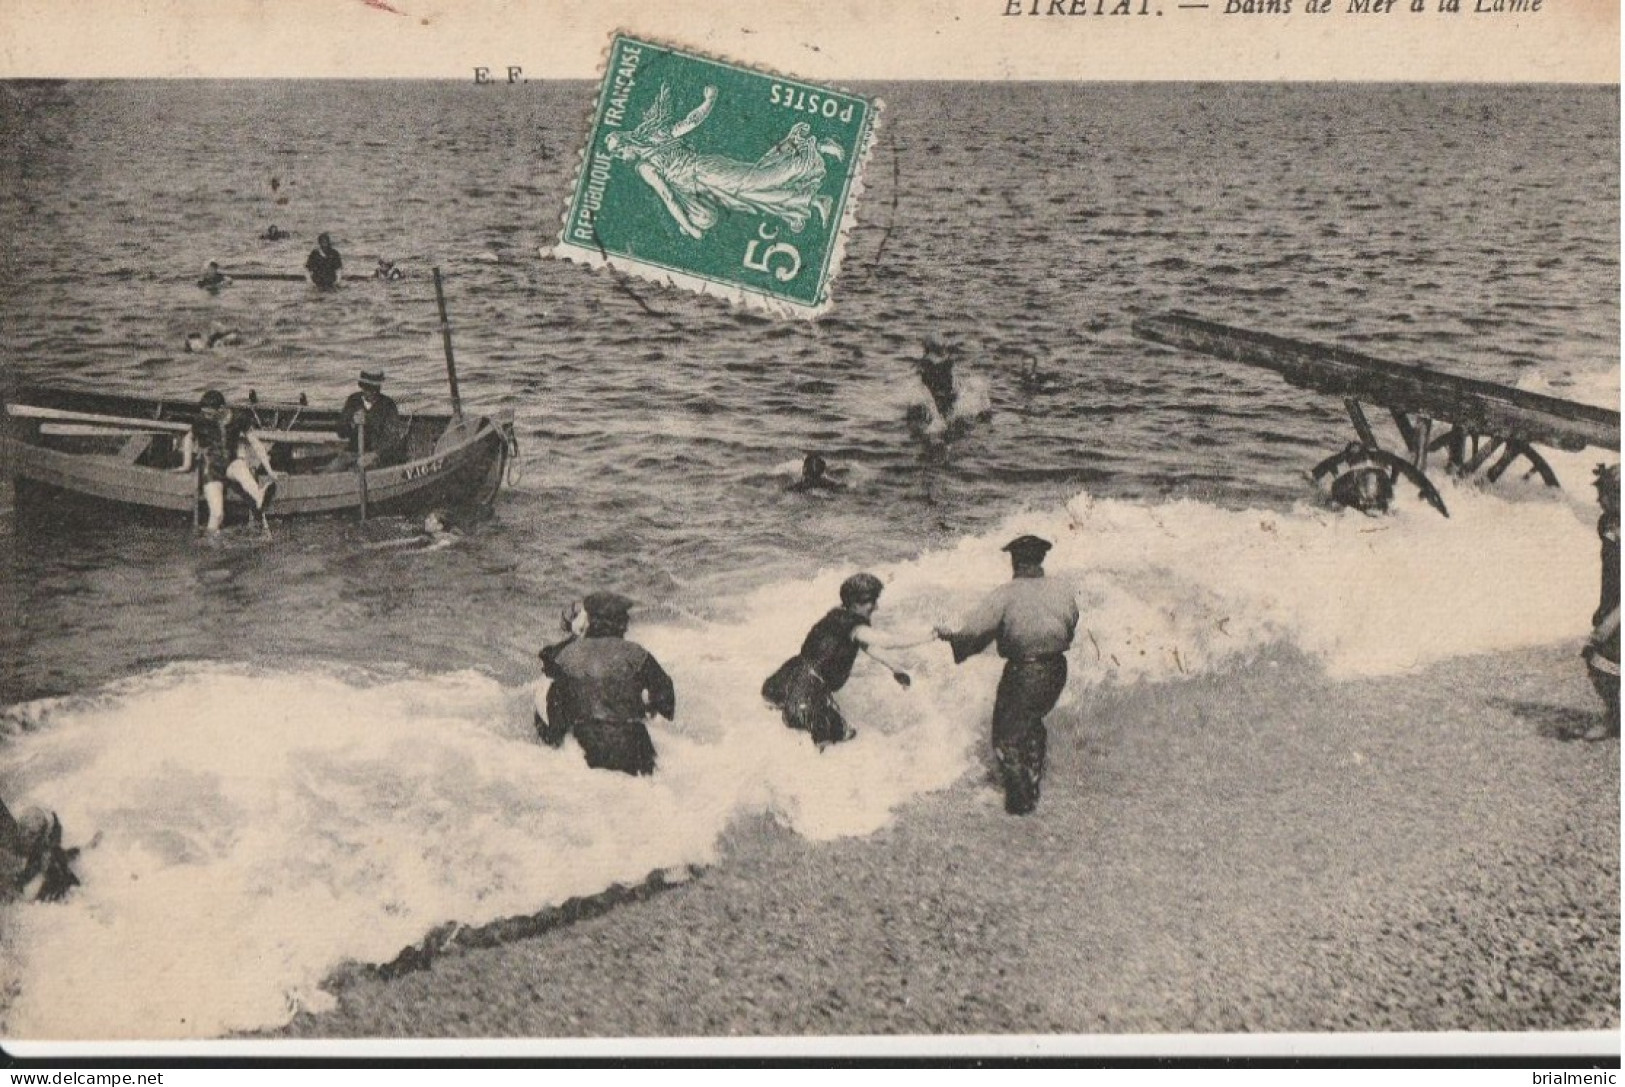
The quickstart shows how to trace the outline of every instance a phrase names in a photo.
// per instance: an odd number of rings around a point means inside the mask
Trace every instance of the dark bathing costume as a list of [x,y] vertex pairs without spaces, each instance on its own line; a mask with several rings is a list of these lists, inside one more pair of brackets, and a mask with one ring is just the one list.
[[319,245],[310,252],[305,265],[315,286],[322,289],[332,289],[338,284],[338,273],[342,266],[342,260],[337,250],[330,247],[325,253]]
[[651,712],[672,720],[675,713],[675,693],[671,679],[646,649],[617,635],[590,634],[544,651],[544,668],[555,678],[546,700],[548,720],[539,724],[542,741],[560,747],[566,734],[573,734],[583,749],[588,766],[642,776],[655,772],[655,753],[644,717]]
[[855,631],[869,622],[862,616],[842,606],[831,610],[810,629],[797,655],[787,661],[763,684],[762,695],[769,703],[780,709],[787,727],[808,732],[818,745],[842,742],[856,735],[845,721],[832,695],[844,686],[849,678],[860,647],[854,636]]
[[235,411],[230,411],[225,419],[199,417],[192,425],[203,481],[209,483],[227,481],[227,468],[237,458],[239,446],[248,428],[247,422]]

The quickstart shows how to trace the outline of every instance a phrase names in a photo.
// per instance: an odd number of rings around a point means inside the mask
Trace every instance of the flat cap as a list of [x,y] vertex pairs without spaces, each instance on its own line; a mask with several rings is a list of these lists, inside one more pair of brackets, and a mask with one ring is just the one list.
[[1039,537],[1031,535],[1023,535],[1012,540],[1001,549],[1010,553],[1016,560],[1041,561],[1052,547],[1050,542]]
[[609,591],[598,591],[588,594],[582,601],[590,620],[612,622],[626,619],[634,605],[633,601],[617,593]]

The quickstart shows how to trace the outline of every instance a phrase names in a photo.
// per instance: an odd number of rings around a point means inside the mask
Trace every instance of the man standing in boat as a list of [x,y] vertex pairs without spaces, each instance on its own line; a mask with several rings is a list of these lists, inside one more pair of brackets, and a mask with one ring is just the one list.
[[330,290],[336,287],[341,277],[342,261],[341,255],[332,245],[329,235],[323,232],[317,239],[317,246],[308,255],[305,267],[310,282],[320,290]]
[[936,635],[950,643],[957,664],[995,643],[1006,664],[997,689],[992,722],[992,745],[1005,796],[1005,810],[1012,814],[1030,814],[1038,802],[1047,744],[1044,716],[1054,707],[1068,679],[1065,651],[1070,647],[1080,615],[1072,587],[1044,578],[1043,561],[1052,544],[1035,536],[1023,535],[1002,548],[1011,555],[1013,579],[990,594],[955,632],[939,627]]
[[[223,393],[209,389],[200,400],[197,417],[182,443],[182,463],[177,472],[190,472],[197,461],[205,499],[209,509],[208,532],[217,534],[223,526],[225,507],[225,487],[228,480],[237,483],[254,504],[256,516],[263,524],[265,509],[278,483],[266,448],[249,430],[249,419],[227,406]],[[268,474],[262,488],[244,453],[252,454]]]
[[339,438],[349,443],[354,459],[338,467],[352,466],[359,462],[364,467],[395,463],[402,437],[398,406],[394,400],[381,391],[385,376],[383,371],[362,370],[358,379],[359,390],[348,397],[341,410],[337,430]]
[[673,681],[645,648],[624,638],[632,602],[614,592],[595,592],[584,598],[585,632],[544,653],[544,666],[555,681],[547,699],[548,720],[536,719],[540,738],[550,746],[561,746],[566,735],[573,734],[582,748],[588,767],[613,770],[636,776],[652,775],[657,759],[645,720],[652,713],[672,720],[676,711]]

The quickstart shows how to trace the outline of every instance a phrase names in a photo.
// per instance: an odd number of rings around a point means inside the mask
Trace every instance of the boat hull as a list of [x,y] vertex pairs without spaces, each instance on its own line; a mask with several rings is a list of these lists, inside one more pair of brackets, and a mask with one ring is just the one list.
[[[53,520],[81,516],[197,520],[204,506],[196,474],[174,470],[186,408],[165,410],[161,402],[99,396],[73,397],[57,392],[8,406],[5,431],[0,436],[0,461],[15,480],[18,510],[33,519]],[[489,504],[500,490],[513,449],[512,424],[504,419],[412,415],[409,425],[413,438],[403,463],[369,467],[364,476],[367,515],[421,515],[435,509]],[[360,515],[363,491],[360,473],[337,452],[337,441],[326,442],[333,419],[304,409],[255,406],[267,425],[256,432],[272,443],[287,441],[292,452],[316,451],[333,463],[325,467],[309,457],[279,458],[279,486],[269,512],[272,518]],[[249,503],[236,487],[228,486],[227,519],[246,519]],[[53,422],[64,417],[97,420],[91,425]],[[278,425],[293,416],[305,425]]]

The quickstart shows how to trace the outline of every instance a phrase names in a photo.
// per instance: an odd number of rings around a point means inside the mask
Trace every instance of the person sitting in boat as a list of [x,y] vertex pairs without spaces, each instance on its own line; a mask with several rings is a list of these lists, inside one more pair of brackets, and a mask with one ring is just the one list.
[[334,248],[327,233],[321,233],[317,240],[317,246],[308,254],[305,268],[310,282],[320,290],[330,290],[337,286],[341,277],[342,259],[338,250]]
[[396,266],[395,262],[379,257],[373,276],[380,280],[397,281],[404,278],[404,272]]
[[383,371],[362,370],[358,379],[359,391],[351,394],[341,408],[337,431],[338,438],[349,443],[351,456],[336,463],[335,468],[353,467],[358,464],[369,467],[398,463],[403,451],[404,429],[400,424],[399,411],[395,401],[381,391],[385,376]]
[[80,850],[62,848],[62,827],[58,817],[39,808],[29,808],[16,818],[0,799],[0,902],[31,896],[35,901],[58,901],[80,882],[70,865]]
[[827,476],[828,468],[826,460],[817,453],[807,455],[803,462],[802,477],[797,481],[789,485],[788,490],[799,493],[814,491],[840,492],[846,489],[846,485]]
[[232,284],[232,279],[222,272],[217,261],[211,261],[207,264],[205,272],[196,283],[198,287],[208,290],[212,293]]
[[[226,481],[235,482],[252,501],[257,517],[263,525],[266,508],[278,484],[277,474],[271,469],[271,459],[263,444],[249,431],[250,420],[227,405],[223,393],[209,389],[200,400],[197,417],[182,443],[182,463],[177,472],[190,472],[197,461],[209,515],[207,528],[211,534],[220,532],[224,518]],[[264,485],[260,483],[248,461],[251,454],[266,473]]]
[[[870,626],[883,587],[878,578],[865,572],[846,578],[839,590],[840,606],[829,611],[809,630],[797,654],[784,662],[762,685],[762,697],[780,712],[786,727],[809,733],[818,749],[852,739],[857,734],[845,720],[833,697],[847,682],[860,650],[872,654],[871,647],[904,649],[934,640],[935,630],[881,634]],[[901,684],[908,677],[893,669]]]
[[548,717],[537,720],[539,736],[549,746],[560,747],[566,735],[574,735],[589,767],[640,776],[653,774],[657,758],[645,719],[651,715],[675,718],[675,689],[669,676],[645,648],[624,638],[633,602],[613,592],[595,592],[584,598],[585,628],[581,636],[562,643],[545,663],[557,673],[547,698]]

